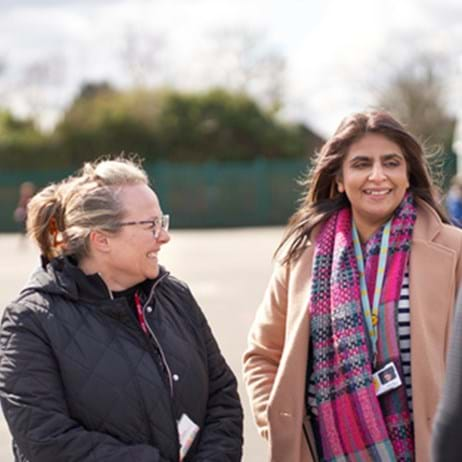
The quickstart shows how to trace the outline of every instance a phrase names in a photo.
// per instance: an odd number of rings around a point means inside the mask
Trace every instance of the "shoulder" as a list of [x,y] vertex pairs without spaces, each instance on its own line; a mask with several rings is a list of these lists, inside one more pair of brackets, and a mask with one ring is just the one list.
[[25,286],[16,297],[4,309],[2,321],[2,325],[9,324],[25,325],[32,326],[45,326],[49,321],[57,316],[62,317],[64,313],[63,307],[65,303],[65,292],[60,288],[56,282],[54,272],[50,267],[46,268],[40,267],[34,271]]
[[450,224],[443,223],[436,211],[423,201],[418,201],[417,212],[417,218],[415,226],[413,239],[416,240],[426,241],[460,252],[462,248],[462,229]]
[[435,240],[457,250],[461,249],[462,245],[462,229],[452,225],[446,224],[442,224],[442,227]]
[[195,321],[202,321],[203,313],[192,292],[188,284],[169,273],[163,278],[159,287],[159,297],[164,297],[164,300],[168,300],[166,306],[170,306],[173,310],[182,316]]
[[159,287],[163,291],[168,291],[173,293],[180,297],[192,297],[191,291],[187,283],[168,273],[163,279]]
[[51,308],[52,304],[47,297],[38,292],[32,291],[26,293],[22,293],[14,300],[7,305],[4,310],[1,322],[1,331],[2,345],[12,335],[16,332],[32,332],[36,336],[43,337],[46,330],[44,325],[50,317]]
[[29,290],[22,290],[19,295],[7,305],[4,312],[9,312],[23,316],[46,313],[51,309],[52,304],[49,296],[39,291],[33,289]]
[[298,282],[302,281],[304,285],[311,277],[313,262],[313,258],[315,246],[313,242],[307,241],[297,255],[287,262],[283,262],[282,259],[276,259],[274,263],[271,285],[280,287],[282,289],[287,290],[295,286],[298,286]]

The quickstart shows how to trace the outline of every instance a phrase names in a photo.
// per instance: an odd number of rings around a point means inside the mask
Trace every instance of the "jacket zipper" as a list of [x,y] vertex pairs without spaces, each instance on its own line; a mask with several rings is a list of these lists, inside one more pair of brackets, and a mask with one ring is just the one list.
[[154,295],[155,290],[157,286],[169,273],[165,273],[152,287],[148,298],[142,309],[145,322],[149,332],[154,342],[159,353],[164,367],[167,373],[168,380],[170,393],[170,396],[173,400],[174,391],[173,386],[173,382],[172,373],[167,361],[166,356],[157,337],[153,331],[150,325],[146,315],[146,310],[150,303]]
[[[173,384],[171,376],[171,372],[166,361],[165,355],[163,351],[160,346],[160,344],[149,326],[148,322],[149,321],[145,320],[147,326],[150,333],[151,334],[156,346],[155,347],[143,332],[143,336],[145,337],[148,349],[153,357],[154,361],[158,364],[158,360],[159,354],[163,364],[166,369],[169,380],[170,402],[170,412],[172,420],[174,423],[174,431],[176,435],[177,447],[177,452],[179,453],[180,448],[178,428],[174,410],[174,405]],[[156,347],[159,351],[155,352]],[[161,375],[164,371],[160,371]],[[159,364],[157,367],[161,367]]]
[[108,292],[109,298],[112,300],[114,300],[114,298],[113,294],[111,290],[105,281],[101,274],[102,273],[97,273],[99,276],[101,280],[105,286]]
[[[179,437],[175,415],[173,409],[173,380],[171,370],[167,362],[165,354],[156,336],[150,326],[146,317],[146,309],[153,297],[156,286],[170,273],[166,272],[156,282],[151,289],[147,302],[143,306],[143,315],[148,329],[155,343],[168,376],[169,387],[171,402],[170,408],[172,419],[175,424],[174,427],[176,435],[178,451],[179,451]],[[111,290],[102,277],[100,273],[98,273],[107,289],[110,299],[115,300]],[[150,428],[151,441],[154,442],[154,436]],[[151,343],[147,340],[148,349],[152,349]],[[149,421],[149,416],[146,411],[146,417],[148,423]]]
[[[170,393],[170,397],[173,399],[174,392],[173,387],[173,380],[171,370],[168,364],[166,357],[162,348],[156,336],[149,325],[149,323],[146,319],[146,325],[153,339],[160,354],[161,359],[167,373],[169,385]],[[143,307],[143,314],[145,317],[144,309]]]
[[154,296],[155,289],[163,279],[167,277],[170,274],[167,272],[160,277],[152,287],[146,303],[144,303],[142,310],[145,323],[152,338],[155,343],[167,373],[169,383],[170,393],[170,399],[171,397],[170,405],[171,415],[174,423],[175,423],[174,427],[176,435],[178,453],[180,449],[180,445],[179,436],[174,409],[174,397],[173,382],[172,373],[167,361],[166,356],[157,337],[154,333],[152,329],[146,316],[146,310]]
[[[148,330],[152,337],[157,349],[160,354],[161,360],[165,369],[167,373],[170,395],[173,400],[173,380],[171,370],[169,366],[164,352],[157,337],[154,333],[149,324],[147,320],[146,313],[146,309],[150,302],[153,297],[155,289],[160,282],[170,273],[166,272],[156,282],[151,289],[147,302],[143,306],[143,316],[145,320]],[[101,274],[98,273],[100,277],[107,289],[110,299],[114,301],[114,298],[111,290],[104,280]]]

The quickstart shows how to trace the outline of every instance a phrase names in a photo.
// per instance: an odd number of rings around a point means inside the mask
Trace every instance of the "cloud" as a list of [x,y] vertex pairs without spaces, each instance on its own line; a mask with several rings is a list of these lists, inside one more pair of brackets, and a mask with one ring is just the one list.
[[95,5],[95,4],[108,6],[113,5],[116,3],[124,2],[127,0],[67,0],[64,2],[61,0],[20,0],[20,4],[17,0],[2,0],[2,9],[20,9],[30,7],[46,8],[51,7],[58,6],[61,8],[66,8],[70,6],[77,5]]
[[462,8],[457,0],[359,0],[351,2],[340,0],[314,0],[309,2],[298,0],[176,0],[3,0],[0,21],[0,58],[6,58],[8,75],[17,75],[29,63],[53,55],[65,56],[68,76],[63,86],[70,98],[84,79],[107,79],[122,85],[128,83],[128,73],[120,54],[130,33],[153,40],[157,37],[163,40],[157,68],[152,71],[182,87],[206,86],[217,70],[216,50],[219,46],[216,32],[234,28],[262,34],[267,46],[287,57],[287,115],[312,122],[326,132],[330,132],[347,111],[359,109],[371,101],[368,83],[382,79],[376,62],[383,60],[393,61],[420,49],[431,49],[462,57]]

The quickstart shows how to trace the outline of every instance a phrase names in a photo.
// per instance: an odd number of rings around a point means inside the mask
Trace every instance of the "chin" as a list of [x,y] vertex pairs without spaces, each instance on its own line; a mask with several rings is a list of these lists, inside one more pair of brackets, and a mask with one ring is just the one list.
[[390,209],[392,210],[387,210],[382,212],[377,210],[368,214],[369,215],[371,224],[376,224],[378,223],[383,224],[388,221],[391,216],[392,216],[395,209]]
[[159,269],[158,267],[154,269],[153,269],[146,273],[146,278],[151,279],[156,279],[159,274]]

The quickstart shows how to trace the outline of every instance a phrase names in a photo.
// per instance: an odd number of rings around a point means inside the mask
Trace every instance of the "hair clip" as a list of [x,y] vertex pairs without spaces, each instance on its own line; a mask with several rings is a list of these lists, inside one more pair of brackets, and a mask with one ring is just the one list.
[[52,238],[52,243],[53,247],[59,247],[63,245],[64,243],[62,232],[58,230],[57,222],[55,217],[52,217],[49,224],[49,232]]

